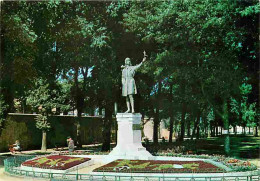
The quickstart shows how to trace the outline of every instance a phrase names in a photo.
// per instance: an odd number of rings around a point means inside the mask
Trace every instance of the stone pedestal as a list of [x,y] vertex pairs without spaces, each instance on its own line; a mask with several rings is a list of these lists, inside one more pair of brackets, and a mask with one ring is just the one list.
[[110,152],[109,156],[114,156],[119,157],[116,159],[151,159],[152,155],[142,146],[141,139],[141,117],[142,117],[140,113],[118,113],[116,117],[117,119],[118,126],[117,139],[117,144],[115,148]]

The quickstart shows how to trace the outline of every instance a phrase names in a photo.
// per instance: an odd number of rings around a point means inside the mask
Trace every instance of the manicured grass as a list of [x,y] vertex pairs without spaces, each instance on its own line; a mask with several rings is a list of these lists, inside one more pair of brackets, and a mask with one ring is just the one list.
[[[204,138],[197,140],[186,140],[182,142],[175,142],[171,144],[167,143],[159,143],[158,147],[151,144],[146,147],[152,152],[162,151],[165,150],[178,147],[178,146],[182,148],[182,150],[178,152],[180,152],[187,153],[185,152],[190,152],[194,154],[207,154],[211,155],[216,154],[224,155],[224,137],[220,136],[221,137]],[[248,159],[249,158],[253,159],[255,158],[259,158],[260,150],[260,137],[246,136],[232,136],[234,135],[230,136],[230,150],[231,148],[230,156],[233,157],[242,159],[244,158]]]
[[[240,158],[259,158],[260,139],[259,137],[247,136],[231,136],[230,139],[230,147],[231,151],[230,152],[230,156]],[[214,137],[216,138],[202,139],[197,141],[196,148],[197,149],[199,153],[214,154],[224,154],[224,138],[222,137]]]
[[[175,153],[186,153],[190,150],[192,154],[207,154],[211,155],[215,154],[224,155],[224,137],[220,136],[219,137],[203,138],[196,140],[190,141],[192,140],[186,140],[182,142],[175,142],[171,144],[167,143],[161,143],[160,142],[158,146],[154,146],[150,141],[149,145],[144,145],[151,153],[155,153],[159,151],[164,151],[168,149],[175,149],[178,147],[183,147],[184,149],[179,150],[175,150],[178,152]],[[260,137],[246,136],[239,135],[235,136],[236,135],[231,135],[230,138],[230,143],[231,151],[230,156],[233,157],[241,159],[258,159],[260,154],[259,149],[260,151]],[[101,145],[96,145],[98,146],[93,146],[84,148],[88,150],[91,155],[91,153],[100,152],[101,150]],[[111,144],[111,150],[116,146],[115,144]]]

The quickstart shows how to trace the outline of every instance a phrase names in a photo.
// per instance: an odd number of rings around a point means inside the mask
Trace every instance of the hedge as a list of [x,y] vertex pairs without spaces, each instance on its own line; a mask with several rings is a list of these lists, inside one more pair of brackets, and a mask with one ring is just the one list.
[[[81,136],[82,144],[101,143],[102,141],[102,131],[103,119],[100,117],[83,117],[79,118],[71,116],[53,116],[49,118],[51,124],[51,128],[49,132],[47,132],[47,144],[48,148],[52,148],[56,146],[67,146],[66,140],[67,136],[71,136],[74,140],[76,137],[76,123],[78,118],[81,125]],[[15,140],[19,140],[21,144],[22,150],[35,149],[40,149],[42,136],[41,130],[37,129],[35,125],[35,115],[26,115],[21,114],[17,115],[8,115],[5,125],[5,128],[1,131],[0,142],[0,152],[8,151],[8,144],[14,144]]]

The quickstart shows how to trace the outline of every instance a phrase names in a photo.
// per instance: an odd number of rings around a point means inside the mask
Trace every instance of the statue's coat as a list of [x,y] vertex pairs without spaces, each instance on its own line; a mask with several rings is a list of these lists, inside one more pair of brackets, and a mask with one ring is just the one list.
[[136,84],[135,83],[134,77],[136,70],[142,65],[142,61],[141,63],[135,66],[125,66],[123,70],[122,71],[122,96],[132,95],[133,94],[137,94]]

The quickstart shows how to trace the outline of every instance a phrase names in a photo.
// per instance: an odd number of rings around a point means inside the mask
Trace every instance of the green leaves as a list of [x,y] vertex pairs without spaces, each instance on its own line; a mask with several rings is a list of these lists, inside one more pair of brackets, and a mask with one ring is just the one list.
[[242,16],[249,16],[255,14],[259,14],[260,10],[260,5],[258,2],[256,5],[252,5],[248,7],[247,7],[239,12]]
[[41,115],[43,114],[38,114],[35,119],[36,123],[36,127],[41,130],[48,131],[49,131],[49,130],[51,127],[50,123],[48,121],[47,116]]
[[[245,121],[253,118],[256,106],[245,99],[255,90],[255,85],[244,84],[243,79],[246,75],[247,67],[256,68],[258,40],[257,24],[259,11],[259,4],[255,1],[199,1],[195,0],[183,1],[122,1],[104,2],[74,1],[64,2],[54,0],[46,2],[3,2],[1,23],[5,31],[2,41],[4,47],[3,64],[1,61],[1,72],[4,76],[1,85],[13,93],[13,97],[23,99],[26,91],[28,104],[35,112],[42,106],[49,115],[53,107],[65,111],[69,110],[72,104],[81,105],[82,111],[86,104],[90,110],[95,106],[111,105],[115,101],[120,102],[120,67],[123,63],[124,58],[129,57],[133,59],[133,64],[137,64],[142,55],[142,50],[146,50],[149,56],[147,60],[137,76],[137,85],[143,100],[142,110],[153,110],[162,99],[165,106],[158,106],[162,110],[167,110],[163,114],[167,116],[173,105],[177,115],[183,102],[188,102],[188,109],[190,116],[199,109],[205,110],[202,114],[210,120],[215,120],[212,111],[213,105],[220,110],[224,99],[228,100],[233,97],[232,104],[235,113],[243,111]],[[162,83],[161,96],[156,97],[158,82]],[[170,97],[169,92],[171,86],[175,88]],[[87,76],[90,66],[92,71],[91,76]],[[251,78],[251,71],[247,76]],[[11,95],[5,95],[5,99]]]
[[51,89],[49,84],[46,80],[42,79],[37,79],[33,88],[27,92],[27,97],[26,101],[28,105],[32,106],[33,110],[37,112],[39,111],[42,112],[47,115],[53,114],[52,111],[53,108],[61,108],[64,110],[68,110],[68,104],[65,103],[65,98],[68,94],[65,92],[69,90],[63,90],[61,96],[59,91],[58,93],[58,89]]
[[0,94],[0,128],[1,128],[4,121],[5,121],[5,117],[4,114],[8,107],[9,106],[5,104],[3,98],[2,94],[1,96]]
[[[231,98],[231,104],[230,102],[231,108],[231,112],[235,113],[239,121],[238,124],[245,126],[256,126],[257,124],[257,112],[256,103],[250,103],[248,99],[248,95],[250,94],[252,90],[252,86],[246,82],[244,82],[240,87],[240,95],[236,100],[235,98]],[[248,79],[245,79],[245,81],[248,81]]]

